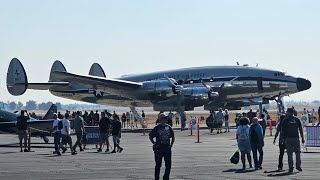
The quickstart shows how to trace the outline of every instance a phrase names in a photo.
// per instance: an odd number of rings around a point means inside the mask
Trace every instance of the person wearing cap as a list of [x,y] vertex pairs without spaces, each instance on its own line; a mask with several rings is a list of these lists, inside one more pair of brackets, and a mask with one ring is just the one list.
[[[255,169],[262,169],[263,154],[264,138],[263,134],[263,130],[261,126],[257,117],[254,117],[252,120],[252,124],[251,124],[249,133],[250,135],[250,143],[254,161]],[[259,153],[259,160],[258,157],[258,151]]]
[[[172,154],[171,149],[174,143],[175,139],[174,133],[170,125],[166,124],[167,120],[168,117],[166,116],[162,113],[163,114],[159,114],[158,118],[160,124],[159,124],[153,128],[151,132],[149,134],[149,138],[153,145],[153,149],[155,158],[155,164],[156,162],[155,169],[155,180],[159,180],[160,171],[162,163],[162,158],[164,158],[165,164],[165,173],[163,177],[164,180],[168,180],[170,175],[171,167],[171,160]],[[156,141],[154,141],[154,138],[156,138]]]
[[76,147],[79,146],[80,150],[80,151],[84,151],[82,147],[82,146],[81,142],[84,130],[84,121],[82,117],[80,116],[81,112],[77,110],[76,117],[73,122],[73,126],[76,133],[77,140],[73,147],[74,152],[76,152]]
[[300,133],[302,145],[303,144],[305,143],[302,125],[299,119],[294,116],[294,111],[292,108],[288,108],[287,111],[286,116],[281,124],[281,128],[283,131],[283,133],[285,141],[285,146],[287,150],[288,160],[289,169],[289,173],[293,173],[293,152],[295,152],[296,158],[296,168],[298,171],[302,171],[301,165],[301,161],[300,152],[301,154],[300,148],[300,144],[299,133]]

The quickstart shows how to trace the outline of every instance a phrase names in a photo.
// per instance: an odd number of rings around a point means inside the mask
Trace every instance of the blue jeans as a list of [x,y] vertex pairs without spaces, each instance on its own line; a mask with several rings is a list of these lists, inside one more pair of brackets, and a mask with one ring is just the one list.
[[61,132],[59,131],[58,131],[54,133],[54,141],[55,151],[59,151],[60,147]]
[[[262,165],[263,157],[263,149],[262,145],[258,144],[251,143],[251,147],[253,155],[254,163],[256,168],[261,166]],[[257,154],[259,151],[259,158],[258,160]]]

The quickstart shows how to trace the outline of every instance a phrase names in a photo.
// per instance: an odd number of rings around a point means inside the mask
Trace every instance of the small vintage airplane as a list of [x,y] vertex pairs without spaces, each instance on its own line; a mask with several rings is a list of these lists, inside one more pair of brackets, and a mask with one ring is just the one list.
[[95,63],[90,68],[89,75],[80,75],[68,72],[62,63],[58,60],[53,63],[50,74],[49,81],[45,83],[29,83],[27,77],[24,67],[17,58],[13,58],[10,63],[7,74],[7,88],[10,93],[15,96],[22,95],[27,89],[48,90],[54,95],[69,99],[92,103],[119,106],[132,107],[148,107],[153,106],[154,111],[176,111],[180,112],[192,110],[196,107],[204,106],[204,110],[215,110],[222,108],[232,110],[238,110],[244,106],[268,104],[270,100],[275,100],[282,103],[281,98],[285,96],[309,89],[311,86],[311,82],[303,78],[291,76],[283,72],[255,67],[243,66],[212,66],[187,68],[124,76],[117,78],[108,78],[99,64]]
[[[32,131],[31,135],[37,137],[42,137],[47,144],[49,140],[46,136],[51,136],[51,132],[54,119],[53,118],[53,114],[58,112],[57,111],[57,107],[54,103],[45,115],[42,120],[35,119],[31,117],[28,118],[30,119],[26,122],[32,127]],[[5,110],[0,110],[0,131],[7,133],[17,133],[16,122],[17,124],[17,117],[19,116],[19,112],[15,113],[10,112]]]

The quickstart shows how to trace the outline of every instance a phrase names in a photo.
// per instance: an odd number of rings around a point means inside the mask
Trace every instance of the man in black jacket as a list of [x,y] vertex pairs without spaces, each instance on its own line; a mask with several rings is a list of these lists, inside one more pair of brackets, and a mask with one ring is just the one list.
[[296,168],[298,171],[302,171],[301,164],[300,149],[300,145],[299,132],[301,137],[301,141],[304,145],[305,142],[303,133],[303,129],[300,121],[298,118],[294,117],[294,111],[292,108],[288,108],[287,111],[286,117],[281,124],[281,128],[283,131],[283,133],[285,141],[285,145],[287,150],[288,160],[289,169],[289,173],[293,173],[293,152],[295,152],[296,158]]

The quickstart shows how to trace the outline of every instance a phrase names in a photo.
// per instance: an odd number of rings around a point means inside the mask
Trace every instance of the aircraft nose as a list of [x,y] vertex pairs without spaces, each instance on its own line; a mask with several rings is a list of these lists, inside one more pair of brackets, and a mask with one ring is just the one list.
[[298,91],[303,91],[308,89],[311,88],[311,82],[309,80],[302,78],[297,78],[297,82],[296,83]]

